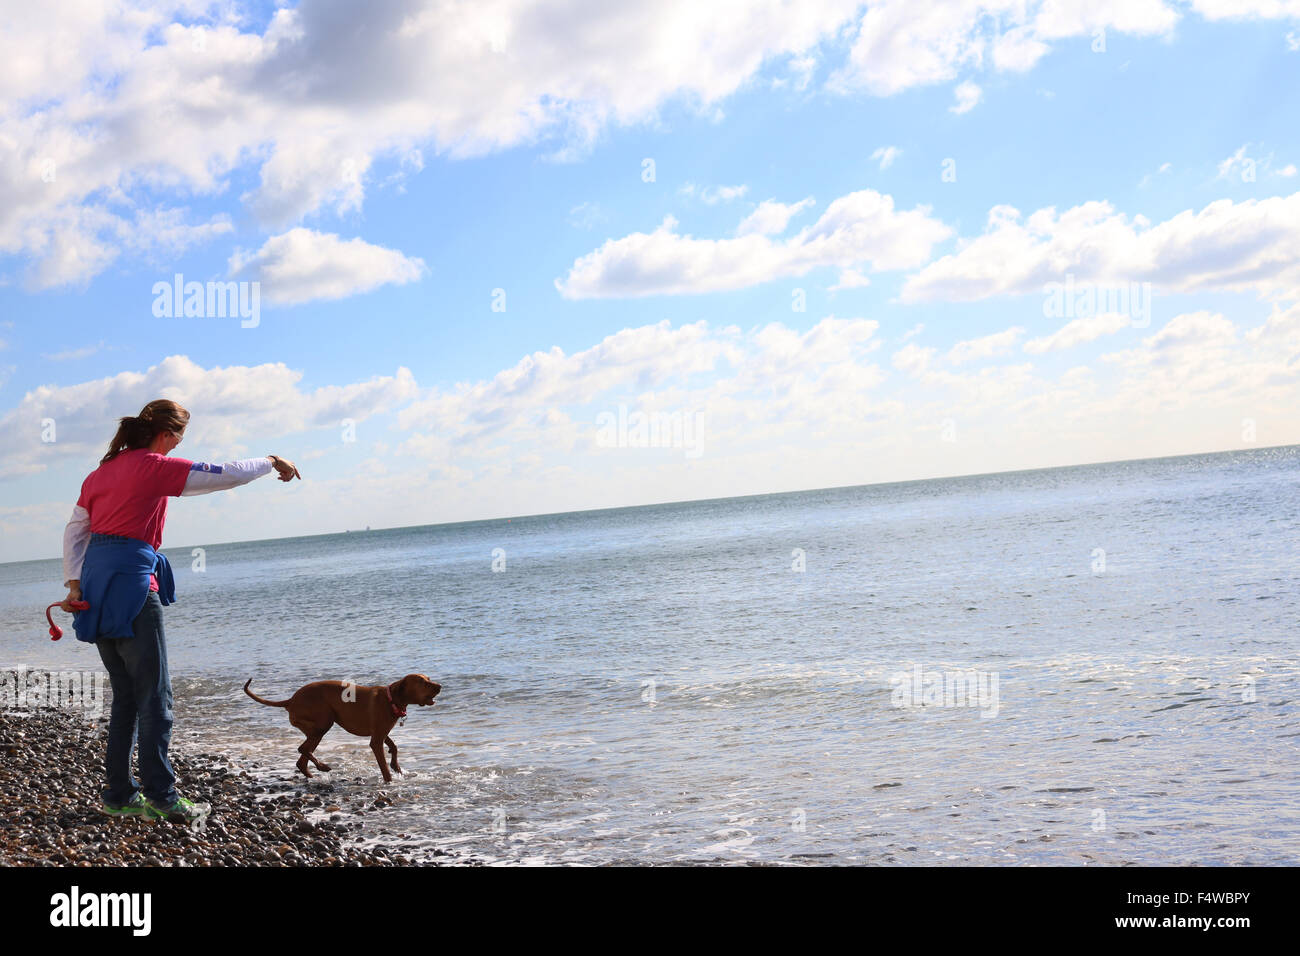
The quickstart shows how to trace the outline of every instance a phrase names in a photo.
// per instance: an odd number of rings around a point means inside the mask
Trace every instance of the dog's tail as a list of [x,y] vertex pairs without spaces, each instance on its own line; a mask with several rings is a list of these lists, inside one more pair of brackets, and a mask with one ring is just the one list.
[[276,707],[285,707],[289,704],[289,700],[277,701],[268,700],[252,692],[249,688],[251,684],[251,677],[246,683],[243,688],[246,694],[254,700],[264,705]]

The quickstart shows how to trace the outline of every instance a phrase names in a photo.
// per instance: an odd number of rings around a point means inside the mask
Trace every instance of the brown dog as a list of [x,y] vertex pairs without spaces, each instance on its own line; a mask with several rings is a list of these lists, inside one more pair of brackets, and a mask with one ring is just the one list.
[[388,735],[398,720],[405,716],[408,704],[432,705],[441,688],[440,684],[418,674],[411,674],[388,686],[362,686],[334,680],[310,683],[299,689],[291,698],[281,701],[267,700],[250,691],[251,679],[244,685],[245,693],[260,704],[288,709],[290,722],[307,735],[307,740],[298,748],[301,755],[297,763],[298,769],[310,778],[308,760],[325,773],[331,768],[320,762],[312,753],[325,734],[336,723],[354,735],[370,737],[371,746],[385,782],[391,782],[392,777],[384,760],[383,749],[386,744],[390,752],[392,769],[401,772],[397,759],[397,747]]

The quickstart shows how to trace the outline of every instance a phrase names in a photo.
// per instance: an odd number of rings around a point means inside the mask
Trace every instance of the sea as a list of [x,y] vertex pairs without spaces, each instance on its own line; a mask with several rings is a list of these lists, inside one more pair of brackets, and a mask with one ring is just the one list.
[[[321,788],[338,805],[382,792],[394,802],[356,830],[361,841],[402,834],[420,856],[503,864],[1042,865],[1270,865],[1300,861],[1300,446],[237,543],[163,544],[176,572],[178,601],[164,611],[176,714],[173,745],[226,755],[232,765],[280,787]],[[301,736],[282,710],[255,704],[242,685],[275,700],[316,679],[386,685],[409,673],[426,674],[444,687],[434,707],[413,707],[393,735],[405,773],[384,786],[367,741],[334,727],[316,752],[333,770],[306,781],[294,768]],[[52,643],[42,609],[63,596],[59,561],[0,564],[0,667],[102,672],[95,648],[75,641],[68,616],[55,611],[68,636]]]

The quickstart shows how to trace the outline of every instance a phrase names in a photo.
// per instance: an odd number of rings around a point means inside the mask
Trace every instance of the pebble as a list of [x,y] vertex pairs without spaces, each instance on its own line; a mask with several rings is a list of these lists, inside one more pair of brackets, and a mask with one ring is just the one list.
[[[107,721],[89,721],[83,714],[47,709],[0,717],[0,827],[0,866],[247,866],[252,865],[349,866],[440,865],[427,857],[444,855],[389,841],[388,847],[356,847],[348,831],[375,832],[374,825],[348,820],[345,810],[297,787],[258,804],[256,796],[283,788],[255,782],[246,771],[234,770],[221,755],[183,750],[174,739],[169,756],[184,796],[211,805],[209,822],[199,833],[177,824],[133,818],[107,818],[101,811],[102,767]],[[392,799],[382,795],[371,803],[377,821]],[[311,822],[306,813],[330,813],[329,821]]]

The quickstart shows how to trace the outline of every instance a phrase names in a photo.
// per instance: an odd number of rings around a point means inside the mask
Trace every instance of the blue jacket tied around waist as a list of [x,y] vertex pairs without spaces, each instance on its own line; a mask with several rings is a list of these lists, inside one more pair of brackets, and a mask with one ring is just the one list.
[[89,608],[74,615],[73,627],[78,640],[92,643],[99,639],[134,637],[133,622],[143,608],[150,589],[150,574],[157,575],[160,602],[167,606],[175,601],[174,575],[167,558],[145,541],[132,538],[93,534],[81,570],[82,598],[89,603]]

